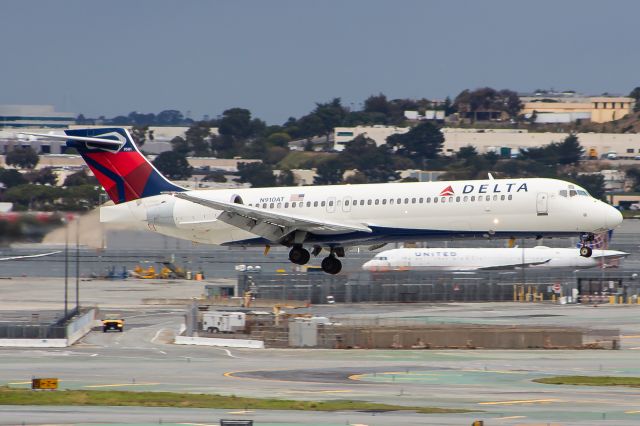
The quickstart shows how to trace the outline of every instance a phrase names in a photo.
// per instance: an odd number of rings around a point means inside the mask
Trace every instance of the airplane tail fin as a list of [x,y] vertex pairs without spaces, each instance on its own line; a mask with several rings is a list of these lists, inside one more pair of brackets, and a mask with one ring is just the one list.
[[83,158],[113,202],[117,204],[138,199],[161,194],[162,192],[181,191],[185,189],[169,181],[143,156],[136,146],[128,131],[123,128],[93,128],[89,129],[79,129],[65,130],[67,146],[75,148]]

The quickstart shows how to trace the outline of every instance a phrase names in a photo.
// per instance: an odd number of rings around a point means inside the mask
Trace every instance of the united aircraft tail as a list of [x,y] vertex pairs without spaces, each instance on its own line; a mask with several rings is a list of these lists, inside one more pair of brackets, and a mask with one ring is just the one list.
[[75,148],[83,158],[111,199],[116,204],[156,195],[169,191],[184,191],[184,189],[172,183],[162,175],[158,171],[141,153],[135,145],[128,131],[123,128],[94,128],[90,129],[81,129],[65,130],[66,137],[59,136],[67,140],[67,146]]

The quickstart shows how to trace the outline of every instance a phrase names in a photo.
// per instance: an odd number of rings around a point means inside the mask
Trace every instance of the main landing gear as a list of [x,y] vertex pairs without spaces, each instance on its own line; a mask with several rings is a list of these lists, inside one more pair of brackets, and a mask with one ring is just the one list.
[[592,256],[592,248],[587,245],[590,242],[594,241],[595,236],[593,235],[595,234],[584,234],[580,236],[581,246],[579,252],[580,256],[588,258]]
[[[338,257],[344,257],[345,253],[343,247],[332,247],[329,256],[325,257],[321,263],[321,267],[324,272],[334,275],[339,273],[342,268],[342,264]],[[301,245],[297,244],[291,248],[289,255],[289,260],[293,263],[299,265],[304,265],[308,263],[312,254]],[[312,252],[315,257],[321,252],[322,248],[319,246],[315,246]]]

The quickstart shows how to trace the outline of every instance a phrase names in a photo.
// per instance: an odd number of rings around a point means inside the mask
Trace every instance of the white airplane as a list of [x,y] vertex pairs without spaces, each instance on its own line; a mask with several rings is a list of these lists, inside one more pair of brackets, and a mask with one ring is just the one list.
[[202,243],[226,245],[264,246],[266,251],[272,245],[279,244],[290,248],[289,258],[292,263],[303,265],[326,248],[329,252],[320,265],[329,274],[338,274],[343,266],[338,258],[345,256],[345,249],[358,245],[378,246],[383,243],[437,239],[470,238],[533,238],[580,235],[585,244],[580,249],[582,256],[590,257],[592,251],[586,244],[596,233],[616,227],[623,221],[618,210],[590,196],[583,188],[564,181],[549,179],[499,179],[421,183],[391,183],[381,184],[203,190],[187,190],[164,178],[138,150],[126,129],[119,128],[65,129],[65,135],[31,134],[40,137],[64,139],[69,147],[77,149],[116,205],[101,208],[101,221],[126,223],[166,235]]
[[594,249],[591,257],[580,256],[575,248],[552,248],[544,246],[537,246],[532,248],[419,248],[402,248],[383,251],[367,262],[361,268],[365,270],[375,272],[415,270],[446,270],[461,271],[510,269],[522,267],[541,268],[589,268],[598,266],[610,267],[629,254],[622,251]]

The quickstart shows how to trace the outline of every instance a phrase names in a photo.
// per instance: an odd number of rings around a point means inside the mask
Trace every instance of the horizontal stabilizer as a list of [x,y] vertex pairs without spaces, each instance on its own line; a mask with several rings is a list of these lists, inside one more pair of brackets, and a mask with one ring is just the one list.
[[61,135],[30,133],[22,132],[21,134],[40,137],[53,139],[66,140],[72,140],[82,142],[86,142],[90,147],[95,148],[101,148],[111,150],[116,150],[123,146],[125,142],[120,140],[79,136]]

